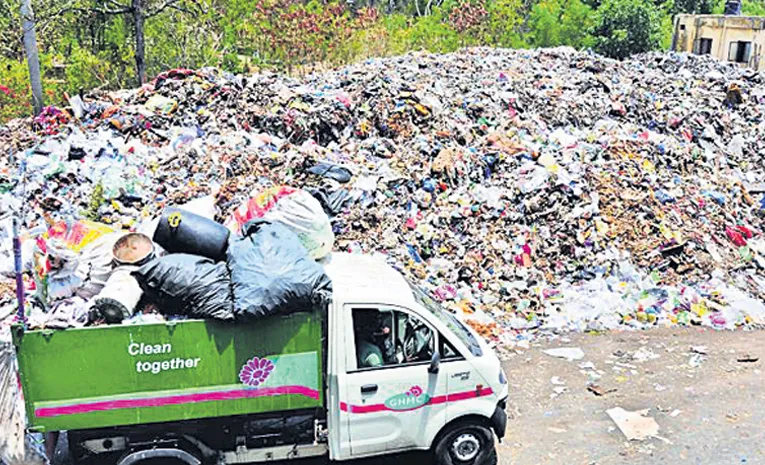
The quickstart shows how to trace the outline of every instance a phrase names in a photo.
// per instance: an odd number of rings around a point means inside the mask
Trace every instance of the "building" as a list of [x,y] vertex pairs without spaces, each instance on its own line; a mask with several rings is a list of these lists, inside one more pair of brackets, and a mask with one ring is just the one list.
[[683,51],[698,54],[707,54],[724,61],[732,62],[758,70],[765,69],[765,58],[762,51],[765,46],[765,17],[754,17],[731,15],[698,15],[680,14],[675,19],[672,49],[676,51]]

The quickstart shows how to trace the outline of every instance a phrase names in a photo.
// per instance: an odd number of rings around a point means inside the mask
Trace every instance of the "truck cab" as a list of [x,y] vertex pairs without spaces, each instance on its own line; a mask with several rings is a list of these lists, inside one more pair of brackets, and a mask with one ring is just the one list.
[[380,260],[366,256],[335,254],[326,269],[333,282],[333,301],[329,316],[329,378],[328,421],[330,433],[330,457],[336,461],[420,449],[433,449],[439,456],[438,463],[490,463],[494,454],[493,437],[487,437],[487,430],[501,438],[504,434],[506,419],[504,410],[508,391],[506,379],[497,357],[481,338],[419,288],[406,281],[402,275]]
[[477,334],[382,260],[362,255],[333,254],[324,267],[333,284],[332,300],[322,310],[273,316],[248,324],[193,320],[148,324],[101,326],[57,331],[28,331],[18,326],[13,331],[29,427],[33,431],[68,431],[71,456],[75,463],[130,465],[161,463],[184,465],[251,463],[325,455],[339,461],[417,450],[431,450],[438,465],[488,465],[496,463],[495,437],[503,438],[506,424],[505,405],[508,392],[507,381],[495,354]]

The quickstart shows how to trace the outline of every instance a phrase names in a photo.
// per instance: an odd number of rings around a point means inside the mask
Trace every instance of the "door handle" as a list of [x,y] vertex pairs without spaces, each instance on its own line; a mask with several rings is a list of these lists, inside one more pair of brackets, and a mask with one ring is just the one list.
[[365,394],[369,394],[374,393],[378,391],[378,386],[375,384],[370,384],[366,385],[361,386],[361,393]]

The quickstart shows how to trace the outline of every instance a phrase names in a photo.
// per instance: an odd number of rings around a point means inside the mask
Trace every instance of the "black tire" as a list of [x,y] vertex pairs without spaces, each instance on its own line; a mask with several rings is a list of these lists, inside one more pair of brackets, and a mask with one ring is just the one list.
[[[464,420],[453,425],[439,437],[433,447],[434,463],[438,465],[496,465],[498,461],[497,452],[495,447],[493,431],[483,424]],[[460,451],[464,454],[461,459]]]

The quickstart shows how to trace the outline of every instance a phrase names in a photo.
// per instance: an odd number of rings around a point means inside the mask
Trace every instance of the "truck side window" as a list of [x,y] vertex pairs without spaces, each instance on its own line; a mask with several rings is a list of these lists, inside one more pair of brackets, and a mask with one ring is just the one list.
[[353,309],[352,314],[358,369],[364,369],[430,361],[436,346],[434,332],[418,318],[405,312],[373,309]]
[[440,355],[442,360],[461,359],[462,357],[459,353],[447,339],[443,335],[439,335],[440,349]]
[[412,315],[402,312],[395,312],[398,324],[398,331],[396,332],[397,344],[401,347],[402,363],[430,362],[435,349],[435,338],[432,330],[419,319]]

